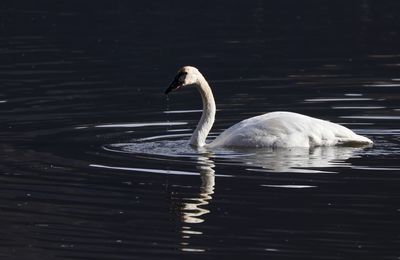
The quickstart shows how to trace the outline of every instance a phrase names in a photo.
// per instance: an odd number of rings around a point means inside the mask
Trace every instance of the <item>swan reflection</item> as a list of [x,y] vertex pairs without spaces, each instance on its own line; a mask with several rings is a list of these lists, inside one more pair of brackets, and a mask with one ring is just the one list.
[[[318,147],[311,149],[298,148],[288,149],[278,149],[262,150],[258,149],[248,150],[229,150],[209,152],[206,156],[204,150],[198,151],[203,153],[197,159],[197,165],[196,167],[200,174],[201,185],[199,193],[195,197],[185,198],[180,209],[182,225],[181,230],[181,236],[182,240],[180,244],[182,251],[199,252],[203,252],[206,250],[191,242],[191,238],[202,235],[201,226],[196,226],[196,224],[202,223],[206,220],[205,216],[210,213],[209,203],[211,202],[215,187],[215,164],[213,159],[231,163],[238,163],[245,166],[249,166],[246,170],[253,171],[284,172],[329,172],[327,168],[338,167],[346,167],[351,164],[345,161],[355,156],[357,152],[364,148],[344,147]],[[300,188],[300,186],[293,185],[289,188]],[[281,187],[287,187],[285,186],[274,185]],[[308,188],[315,186],[307,186]],[[316,168],[321,170],[314,170]]]
[[197,224],[205,222],[205,215],[211,212],[207,207],[210,202],[212,198],[212,194],[214,193],[215,179],[214,169],[215,165],[213,161],[209,159],[209,155],[204,156],[199,156],[197,159],[197,165],[196,167],[200,174],[201,185],[197,196],[189,198],[185,198],[180,209],[182,214],[181,220],[183,224],[181,228],[182,238],[181,246],[181,251],[202,252],[206,250],[192,245],[189,241],[191,237],[201,235],[204,233],[194,229],[192,224]]
[[209,201],[213,198],[211,196],[214,192],[215,181],[215,177],[213,167],[215,166],[212,160],[211,160],[206,157],[198,157],[199,164],[195,167],[199,170],[201,182],[199,193],[196,197],[186,198],[181,209],[182,211],[182,221],[185,223],[200,223],[204,222],[203,214],[204,215],[210,212],[205,206],[209,204]]
[[[219,164],[227,163],[230,164],[249,166],[248,170],[257,170],[273,172],[315,172],[314,168],[319,168],[318,171],[323,172],[331,171],[333,167],[345,167],[349,166],[348,159],[357,155],[359,152],[369,148],[369,146],[359,147],[337,146],[305,148],[301,147],[289,148],[227,148],[223,147],[217,148],[193,148],[188,145],[186,140],[152,140],[150,141],[146,140],[134,143],[125,143],[113,144],[105,147],[108,151],[119,152],[131,154],[138,154],[149,159],[159,156],[164,156],[178,161],[190,159],[195,159],[198,172],[207,179],[202,180],[207,183],[210,175],[214,176],[214,160]],[[213,181],[210,185],[203,186],[214,187]]]
[[[189,161],[192,166],[192,171],[183,171],[177,167],[171,169],[155,168],[120,167],[92,164],[92,167],[110,168],[114,169],[159,174],[190,176],[199,175],[198,183],[194,188],[198,191],[194,194],[190,192],[186,193],[171,191],[173,211],[177,217],[180,240],[179,250],[194,252],[203,252],[207,250],[195,241],[203,236],[204,223],[211,212],[210,202],[212,203],[213,195],[216,190],[215,177],[222,179],[228,177],[239,178],[246,177],[242,170],[261,172],[303,172],[307,173],[318,172],[335,172],[337,167],[352,167],[348,159],[356,157],[365,148],[359,147],[331,147],[299,148],[264,149],[244,149],[220,148],[216,149],[202,148],[194,149],[187,145],[187,140],[162,140],[141,141],[133,143],[122,143],[110,145],[104,148],[108,151],[131,154],[137,154],[140,158],[153,159],[159,162],[178,163],[185,163]],[[285,183],[279,184],[273,183],[264,183],[262,186],[288,188],[310,188],[315,186],[294,185]],[[241,171],[234,171],[232,175],[218,174],[218,165],[232,167]]]
[[244,155],[229,159],[225,159],[225,161],[234,161],[246,166],[251,166],[246,170],[255,171],[284,172],[303,172],[307,173],[316,172],[331,172],[333,167],[346,167],[351,164],[346,160],[356,156],[357,152],[363,150],[363,148],[349,147],[316,147],[312,149],[304,148],[300,148],[265,150],[252,150],[240,151]]

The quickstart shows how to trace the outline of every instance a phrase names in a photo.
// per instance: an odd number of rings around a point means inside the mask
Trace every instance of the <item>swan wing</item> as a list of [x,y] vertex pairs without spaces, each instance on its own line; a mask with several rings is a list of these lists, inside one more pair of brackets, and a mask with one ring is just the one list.
[[356,134],[346,127],[327,121],[291,112],[272,112],[244,120],[234,125],[226,130],[213,141],[210,146],[264,147],[308,147],[321,146],[348,145],[372,144],[371,140],[365,137]]

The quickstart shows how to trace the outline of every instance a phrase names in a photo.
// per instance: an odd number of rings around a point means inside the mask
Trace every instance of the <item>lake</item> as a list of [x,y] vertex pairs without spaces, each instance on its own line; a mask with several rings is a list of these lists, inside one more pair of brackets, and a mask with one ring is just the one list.
[[[5,259],[346,259],[400,259],[400,2],[363,0],[355,1],[217,1],[184,2],[180,1],[3,1],[0,5],[0,218],[0,258]],[[372,147],[336,147],[304,149],[231,149],[197,150],[188,146],[188,141],[201,115],[201,98],[195,89],[182,90],[167,96],[163,94],[179,68],[185,65],[197,66],[213,88],[217,106],[216,121],[209,137],[209,141],[230,126],[246,118],[273,111],[291,111],[339,123],[375,141]]]

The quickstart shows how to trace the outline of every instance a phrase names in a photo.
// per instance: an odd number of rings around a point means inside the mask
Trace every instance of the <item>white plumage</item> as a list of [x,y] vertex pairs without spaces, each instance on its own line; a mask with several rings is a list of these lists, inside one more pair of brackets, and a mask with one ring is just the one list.
[[219,135],[213,142],[208,145],[213,146],[257,147],[308,147],[323,146],[346,145],[369,144],[373,142],[368,138],[358,135],[349,129],[343,126],[323,120],[291,112],[272,112],[244,120],[232,126]]
[[215,103],[211,89],[202,74],[194,67],[186,66],[179,70],[174,80],[166,91],[166,93],[187,86],[196,86],[201,95],[203,103],[203,111],[202,116],[190,140],[190,144],[197,147],[217,147],[221,146],[242,147],[305,147],[328,146],[340,145],[353,146],[368,145],[373,143],[371,140],[363,136],[358,135],[346,127],[327,121],[291,112],[273,112],[250,118],[237,123],[220,134],[215,140],[208,144],[205,142],[208,134],[214,122],[216,109]]

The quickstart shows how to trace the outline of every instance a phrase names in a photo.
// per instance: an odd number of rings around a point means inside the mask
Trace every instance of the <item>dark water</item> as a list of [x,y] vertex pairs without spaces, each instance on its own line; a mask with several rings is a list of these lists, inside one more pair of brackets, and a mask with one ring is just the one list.
[[[1,1],[0,8],[0,259],[320,259],[400,259],[400,16],[400,1],[355,1],[243,1],[193,2],[171,1],[144,2],[114,1]],[[185,145],[201,114],[200,95],[190,90],[178,92],[167,99],[163,93],[179,66],[195,65],[204,73],[214,90],[218,111],[211,138],[241,119],[271,111],[289,110],[340,123],[374,140],[375,144],[372,148],[329,148],[278,150],[234,150],[196,151]]]

